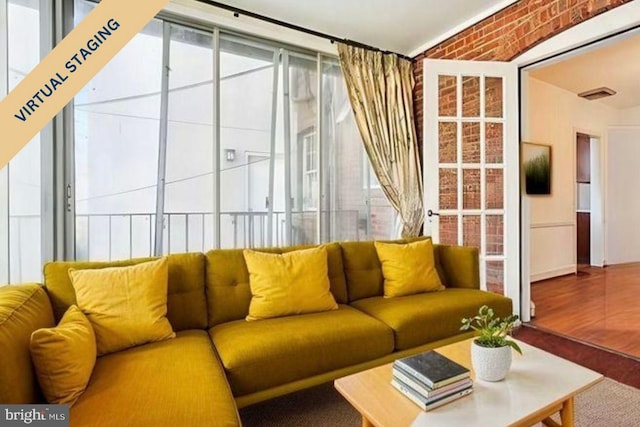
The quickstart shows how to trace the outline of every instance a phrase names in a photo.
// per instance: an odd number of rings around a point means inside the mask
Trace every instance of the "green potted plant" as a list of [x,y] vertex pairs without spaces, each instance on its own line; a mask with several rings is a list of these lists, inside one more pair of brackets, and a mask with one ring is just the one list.
[[508,335],[517,324],[519,319],[516,314],[502,319],[495,316],[493,309],[483,305],[479,310],[477,315],[471,318],[462,318],[462,325],[460,329],[464,331],[473,330],[479,335],[474,339],[471,350],[472,364],[477,378],[488,381],[499,381],[503,379],[510,369],[512,358],[512,348],[522,355],[522,350],[516,342],[510,339]]

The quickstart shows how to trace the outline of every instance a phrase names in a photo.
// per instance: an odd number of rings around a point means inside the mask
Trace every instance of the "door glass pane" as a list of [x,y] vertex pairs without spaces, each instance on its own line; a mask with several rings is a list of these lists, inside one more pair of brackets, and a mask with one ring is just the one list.
[[504,198],[503,169],[492,169],[486,168],[486,209],[504,209]]
[[470,123],[462,123],[462,139],[463,163],[473,163],[475,164],[480,163],[480,122],[472,122]]
[[487,290],[499,294],[504,295],[504,261],[500,260],[486,261],[486,267],[485,274]]
[[[179,25],[171,24],[169,57],[170,61],[168,114],[166,176],[163,241],[163,253],[175,253],[191,251],[206,251],[214,246],[213,237],[214,164],[213,153],[213,38],[211,34]],[[227,162],[225,154],[220,162]],[[235,156],[235,152],[231,152],[230,156]]]
[[440,169],[439,173],[440,177],[439,181],[440,185],[439,198],[439,205],[441,210],[448,209],[457,209],[458,205],[457,171],[456,169]]
[[485,77],[485,117],[496,118],[503,118],[503,83],[501,77]]
[[453,122],[439,122],[439,163],[455,163],[457,160],[457,123]]
[[503,239],[504,227],[504,219],[503,215],[486,215],[486,255],[503,255],[504,253]]
[[439,239],[440,243],[448,245],[458,245],[458,215],[440,215],[439,220]]
[[485,123],[485,162],[488,164],[499,164],[503,163],[503,123]]
[[[8,180],[4,180],[5,187],[0,192],[3,205],[0,209],[5,210],[8,196],[9,215],[9,228],[8,235],[0,236],[0,243],[6,248],[8,238],[8,260],[2,259],[0,283],[9,280],[12,284],[31,281],[40,282],[42,263],[41,236],[41,151],[40,134],[38,134],[13,158],[3,172]],[[23,0],[9,0],[7,7],[8,63],[8,88],[10,92],[40,61],[40,15],[38,2]]]
[[439,116],[457,116],[457,77],[455,76],[439,75]]
[[479,215],[463,215],[463,245],[475,247],[480,249],[481,230],[480,217]]
[[481,209],[481,196],[480,173],[480,169],[463,169],[463,209]]
[[476,76],[462,76],[462,117],[480,117],[480,78]]
[[[152,255],[156,203],[162,59],[162,22],[153,20],[128,43],[76,96],[74,105],[75,135],[76,259],[81,260],[102,260]],[[95,7],[91,2],[77,0],[75,14],[77,23]],[[134,63],[136,72],[131,72]]]

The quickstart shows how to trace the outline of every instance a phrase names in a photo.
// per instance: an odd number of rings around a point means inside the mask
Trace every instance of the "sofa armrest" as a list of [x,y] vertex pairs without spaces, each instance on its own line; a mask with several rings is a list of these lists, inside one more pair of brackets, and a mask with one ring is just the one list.
[[43,287],[37,284],[25,284],[0,287],[0,354],[2,358],[0,365],[0,404],[15,404],[38,403],[41,398],[35,374],[32,368],[29,345],[32,332],[37,329],[51,327],[55,325],[52,308],[47,294]]
[[439,272],[443,277],[445,284],[448,288],[459,288],[480,289],[479,255],[478,248],[435,244],[436,261],[439,267]]

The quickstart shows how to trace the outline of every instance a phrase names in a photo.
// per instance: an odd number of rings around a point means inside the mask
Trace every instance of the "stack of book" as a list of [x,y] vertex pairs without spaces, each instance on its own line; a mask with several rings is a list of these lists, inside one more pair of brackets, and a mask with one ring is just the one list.
[[473,383],[471,379],[469,370],[455,362],[436,352],[430,351],[424,353],[396,360],[393,364],[393,374],[392,385],[419,406],[425,411],[438,407],[469,394],[473,391]]

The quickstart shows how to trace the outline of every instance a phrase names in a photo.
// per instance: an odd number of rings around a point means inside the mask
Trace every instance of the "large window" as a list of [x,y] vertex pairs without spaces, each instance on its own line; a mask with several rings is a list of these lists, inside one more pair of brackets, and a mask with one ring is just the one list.
[[[41,280],[42,263],[51,259],[106,260],[223,248],[308,244],[334,240],[351,240],[391,237],[392,208],[373,191],[362,191],[362,177],[369,165],[353,118],[337,59],[312,52],[218,29],[184,25],[158,16],[130,41],[75,98],[72,106],[23,149],[0,173],[0,283]],[[54,22],[53,3],[36,0],[0,0],[0,17],[6,17],[9,26],[0,29],[0,96],[4,96],[35,66],[48,48]],[[96,6],[90,0],[65,0],[57,4],[72,6],[75,25]],[[63,18],[63,27],[72,24]]]
[[[75,98],[76,259],[110,259],[222,248],[305,244],[333,240],[354,240],[390,236],[393,213],[388,204],[370,191],[363,193],[361,178],[369,162],[363,162],[362,146],[336,60],[249,37],[197,29],[155,19]],[[76,20],[81,19],[94,4],[85,0],[76,0]]]
[[[27,281],[40,281],[43,258],[41,239],[41,225],[42,221],[41,200],[43,190],[41,186],[41,139],[39,134],[22,149],[0,172],[0,283],[17,283]],[[9,0],[6,4],[6,10],[0,10],[0,14],[6,13],[7,27],[0,29],[4,33],[0,40],[5,40],[7,45],[0,47],[0,52],[6,49],[6,62],[0,57],[0,77],[4,80],[0,85],[0,98],[4,96],[4,92],[12,90],[39,62],[41,53],[40,38],[40,2],[36,0]]]

